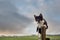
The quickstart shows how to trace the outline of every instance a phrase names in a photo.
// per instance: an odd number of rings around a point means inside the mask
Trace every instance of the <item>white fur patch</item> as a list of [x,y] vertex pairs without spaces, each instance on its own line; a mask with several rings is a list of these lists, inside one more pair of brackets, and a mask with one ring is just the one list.
[[41,28],[43,26],[47,27],[46,26],[45,24],[44,26],[44,20],[42,20],[42,22],[41,20],[39,24],[38,22],[38,27]]

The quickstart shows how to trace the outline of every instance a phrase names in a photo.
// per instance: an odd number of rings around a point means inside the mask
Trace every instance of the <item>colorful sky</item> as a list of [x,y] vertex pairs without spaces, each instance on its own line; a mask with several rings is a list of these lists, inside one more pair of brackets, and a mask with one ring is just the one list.
[[37,26],[34,20],[34,16],[32,15],[36,14],[34,15],[39,15],[41,12],[46,20],[47,20],[49,28],[48,27],[47,33],[50,34],[60,34],[60,7],[59,3],[60,5],[60,0],[0,0],[0,34],[36,34],[36,26]]

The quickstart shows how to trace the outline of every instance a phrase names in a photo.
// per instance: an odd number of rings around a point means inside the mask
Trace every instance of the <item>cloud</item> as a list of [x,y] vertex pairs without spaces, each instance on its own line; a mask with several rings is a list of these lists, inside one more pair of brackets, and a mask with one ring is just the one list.
[[[4,32],[5,33],[6,32],[6,33],[23,33],[24,32],[24,30],[26,31],[26,33],[29,33],[30,30],[30,33],[33,33],[33,31],[35,32],[36,27],[34,26],[36,24],[32,23],[32,20],[34,22],[34,17],[33,16],[34,14],[39,15],[39,13],[42,13],[45,19],[47,20],[49,27],[49,29],[47,30],[47,33],[59,33],[60,27],[59,26],[60,26],[60,6],[59,3],[60,3],[60,1],[59,0],[11,0],[11,1],[10,0],[0,0],[0,24],[1,26],[0,26],[0,33]],[[34,29],[32,32],[32,29]],[[17,13],[17,12],[19,12]],[[30,27],[30,26],[32,26]],[[25,29],[26,28],[26,30]],[[30,23],[31,23],[31,24]],[[27,25],[28,25],[28,26]],[[26,27],[27,26],[27,27]],[[23,30],[22,29],[23,29]],[[22,31],[21,30],[22,30]],[[56,30],[56,31],[55,31]]]
[[[47,34],[48,33],[59,33],[60,27],[59,28],[60,24],[60,4],[59,6],[60,1],[58,0],[33,0],[27,1],[25,0],[24,3],[19,3],[21,4],[23,4],[18,7],[21,8],[21,7],[23,8],[19,10],[21,10],[20,14],[21,12],[22,14],[23,15],[34,20],[33,16],[34,14],[39,15],[39,13],[42,13],[43,14],[45,19],[47,20],[49,27]],[[56,28],[56,32],[55,30]],[[24,1],[22,1],[22,2],[23,2]],[[28,3],[28,4],[27,5],[27,3]],[[35,4],[34,5],[34,3],[35,3]],[[26,16],[27,15],[29,16]],[[32,25],[32,24],[31,23],[31,25]],[[21,0],[20,0],[20,1],[21,1]]]
[[[22,13],[22,15],[26,16],[26,17],[31,18],[32,20],[34,20],[33,16],[34,14],[39,15],[39,13],[42,13],[45,19],[47,20],[49,27],[49,29],[48,30],[47,33],[59,33],[60,27],[59,26],[60,26],[60,5],[59,4],[60,2],[59,0],[30,0],[30,1],[28,1],[26,0],[24,1],[22,0],[22,3],[21,0],[19,0],[20,2],[16,4],[20,4],[18,5],[18,8],[21,8],[19,10],[22,10],[19,13]],[[33,23],[31,25],[32,25],[32,27],[33,27]],[[23,2],[25,2],[23,3]],[[21,2],[21,3],[20,3]],[[27,16],[26,15],[27,15]],[[34,29],[34,28],[33,28]],[[56,30],[56,31],[55,31]],[[32,31],[31,32],[32,32]]]
[[47,18],[46,16],[49,26],[49,33],[60,33],[59,31],[60,29],[59,25],[60,27],[60,20],[59,22],[60,18],[60,4],[59,6],[60,1],[58,0],[53,0],[55,1],[49,0],[48,1],[47,3],[46,1],[47,7],[47,11],[46,12]]
[[13,34],[17,33],[17,34],[21,33],[25,33],[22,31],[24,31],[28,24],[29,24],[33,21],[32,20],[20,14],[19,15],[17,11],[18,9],[8,1],[6,0],[7,1],[2,0],[4,1],[0,1],[0,33],[7,34]]

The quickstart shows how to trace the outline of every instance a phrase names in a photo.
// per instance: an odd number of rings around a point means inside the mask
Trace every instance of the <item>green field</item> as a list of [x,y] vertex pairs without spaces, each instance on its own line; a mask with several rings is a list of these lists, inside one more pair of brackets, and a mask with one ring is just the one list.
[[[6,37],[2,36],[4,37],[0,37],[0,40],[38,40],[38,37],[36,36],[25,36],[15,37],[17,36],[13,37]],[[47,37],[51,39],[49,40],[60,40],[60,36],[48,36]]]

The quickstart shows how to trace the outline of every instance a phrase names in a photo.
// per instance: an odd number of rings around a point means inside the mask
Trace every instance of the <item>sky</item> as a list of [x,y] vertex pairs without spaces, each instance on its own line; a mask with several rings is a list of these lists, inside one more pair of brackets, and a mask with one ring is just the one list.
[[60,0],[0,0],[0,34],[36,34],[36,29],[37,25],[34,19],[34,13],[36,15],[40,15],[38,14],[42,13],[47,22],[49,27],[48,26],[47,33],[48,34],[60,34],[60,7],[59,3],[60,5]]

